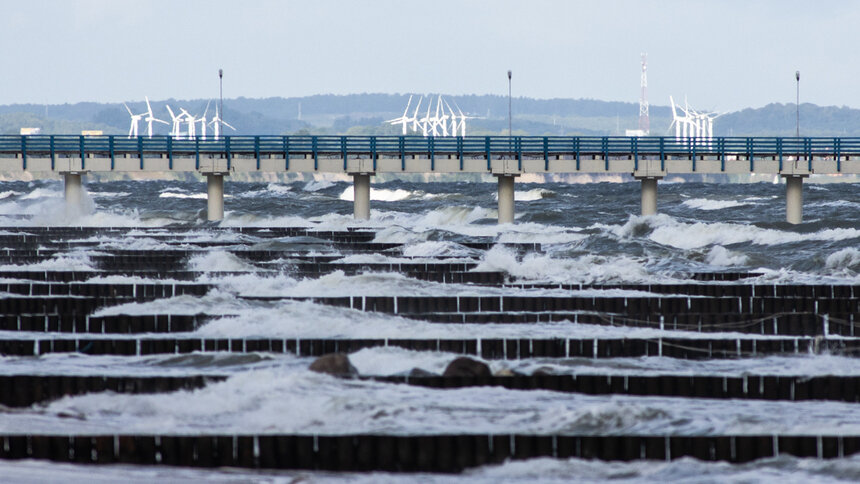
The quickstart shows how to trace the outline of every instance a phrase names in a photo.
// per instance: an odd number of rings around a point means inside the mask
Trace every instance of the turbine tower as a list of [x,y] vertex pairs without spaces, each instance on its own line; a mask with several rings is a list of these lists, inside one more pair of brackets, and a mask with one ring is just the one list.
[[408,114],[413,96],[410,95],[406,108],[403,113],[400,117],[385,121],[387,123],[393,125],[402,124],[402,134],[404,137],[407,133],[407,128],[410,121]]
[[138,114],[134,114],[131,110],[127,105],[128,104],[123,103],[126,109],[131,117],[131,122],[128,135],[129,138],[136,137],[138,136],[138,128],[139,122],[147,113]]
[[646,135],[650,134],[650,129],[649,106],[647,98],[647,53],[641,53],[641,91],[639,109],[639,130]]
[[147,123],[148,129],[148,137],[152,139],[153,133],[153,122],[158,122],[166,125],[170,124],[165,121],[154,117],[150,103],[147,96],[145,96],[146,103],[148,112],[146,113],[147,117],[144,119]]

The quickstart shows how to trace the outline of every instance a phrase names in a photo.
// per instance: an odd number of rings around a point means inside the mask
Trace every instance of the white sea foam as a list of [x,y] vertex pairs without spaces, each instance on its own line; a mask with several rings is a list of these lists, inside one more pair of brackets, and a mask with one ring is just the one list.
[[75,432],[124,433],[274,433],[339,434],[350,433],[423,434],[456,433],[468,428],[471,433],[599,434],[608,435],[640,434],[709,435],[744,434],[828,434],[851,435],[860,432],[860,420],[850,403],[693,399],[621,396],[595,396],[536,390],[520,391],[486,387],[438,390],[365,381],[344,380],[289,367],[248,371],[202,389],[157,395],[93,394],[64,398],[40,407],[4,416],[4,428],[11,433]]
[[716,266],[739,266],[744,265],[748,262],[748,258],[746,255],[729,250],[722,246],[716,245],[710,249],[706,256],[706,262],[711,265]]
[[735,201],[736,200],[716,200],[698,198],[686,200],[681,204],[691,208],[702,210],[717,210],[747,205],[747,203]]
[[467,257],[476,255],[476,251],[456,243],[445,241],[426,241],[404,247],[403,255],[409,257]]
[[335,185],[335,183],[329,180],[323,179],[318,180],[314,179],[309,181],[304,185],[303,190],[307,192],[314,192],[326,189],[331,187]]
[[6,191],[0,192],[0,199],[5,199],[14,196],[20,195],[22,193],[15,191],[10,190]]
[[485,253],[476,271],[502,271],[521,279],[557,282],[579,282],[584,283],[622,281],[640,281],[653,280],[642,261],[623,256],[617,257],[609,257],[588,254],[575,258],[557,258],[542,254],[528,254],[520,260],[515,252],[500,246],[496,246]]
[[96,192],[91,190],[90,196],[94,198],[118,198],[125,197],[131,194],[127,192],[110,192],[100,191]]
[[[370,192],[370,200],[391,202],[395,201],[399,201],[415,197],[414,193],[410,191],[402,189],[397,189],[393,190],[380,188],[375,188],[371,187]],[[354,187],[351,185],[343,191],[339,198],[341,200],[350,201],[354,201]]]
[[825,264],[828,269],[843,269],[860,270],[860,250],[853,247],[849,247],[830,254],[827,258]]
[[[515,191],[514,195],[515,201],[534,201],[555,196],[556,194],[551,190],[546,189],[542,188],[537,188],[526,191]],[[498,198],[498,192],[494,195]]]
[[45,188],[36,188],[20,197],[20,199],[25,200],[35,200],[49,198],[62,198],[64,195],[62,191],[57,189]]
[[[207,199],[207,193],[181,193],[170,191],[168,192],[163,192],[159,194],[159,198],[168,198],[191,199]],[[225,199],[227,196],[225,194]]]
[[188,266],[189,270],[205,272],[211,272],[248,271],[256,270],[254,266],[249,264],[233,254],[222,250],[213,250],[203,254],[195,255],[188,261]]
[[666,214],[660,214],[651,216],[631,216],[625,224],[620,226],[609,226],[598,224],[594,226],[605,229],[622,238],[628,238],[646,235],[650,239],[661,244],[687,250],[714,245],[726,245],[742,243],[749,243],[768,246],[807,241],[836,241],[860,238],[860,229],[848,228],[826,229],[811,233],[804,233],[761,228],[753,225],[745,225],[722,222],[712,223],[699,222],[693,223],[681,222]]

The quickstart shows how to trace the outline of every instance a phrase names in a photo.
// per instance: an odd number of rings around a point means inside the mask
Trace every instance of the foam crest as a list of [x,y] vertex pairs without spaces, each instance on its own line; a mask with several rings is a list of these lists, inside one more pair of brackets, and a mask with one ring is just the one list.
[[828,269],[836,269],[860,271],[860,250],[853,247],[842,249],[829,255],[826,260],[825,265]]
[[[159,198],[167,198],[190,199],[207,199],[207,193],[181,193],[170,191],[167,192],[163,192],[159,194]],[[225,195],[225,198],[229,197],[229,195]]]
[[[551,190],[546,189],[542,188],[536,188],[526,191],[515,191],[514,195],[515,201],[534,201],[552,197],[556,196],[556,193]],[[495,194],[496,200],[498,197],[498,193]]]
[[[370,192],[370,200],[391,202],[404,200],[408,198],[412,198],[416,195],[410,191],[402,189],[397,189],[393,190],[380,188],[375,188],[371,187]],[[354,201],[354,187],[351,185],[345,189],[339,197],[340,200],[349,201]]]
[[22,192],[12,191],[13,190],[10,190],[6,191],[0,192],[0,199],[4,199],[16,196],[21,195]]
[[335,183],[329,180],[323,179],[319,180],[315,179],[307,182],[303,187],[303,191],[308,192],[314,192],[326,189],[336,185]]
[[811,233],[792,232],[761,228],[753,225],[746,225],[721,222],[713,223],[698,222],[694,223],[684,223],[664,214],[649,216],[631,216],[625,224],[620,226],[607,226],[598,224],[594,226],[605,229],[621,238],[646,237],[655,242],[668,246],[688,250],[714,245],[727,245],[745,243],[768,246],[810,241],[841,241],[860,237],[860,229],[848,228],[826,229]]
[[708,211],[713,210],[717,210],[742,206],[747,205],[747,203],[735,201],[736,200],[716,200],[697,198],[693,199],[685,200],[682,205],[695,209]]
[[491,250],[487,251],[475,271],[503,271],[517,278],[541,281],[577,283],[585,283],[623,281],[645,281],[654,280],[640,261],[626,256],[614,257],[607,257],[592,255],[585,255],[575,258],[557,258],[544,254],[528,254],[520,260],[515,252],[500,246],[494,246]]
[[220,272],[243,271],[250,271],[255,270],[254,266],[247,263],[235,255],[231,253],[221,250],[214,250],[198,255],[192,256],[188,263],[189,270],[204,272]]
[[445,241],[426,241],[404,247],[403,251],[403,255],[409,257],[469,257],[475,255],[476,251],[456,243]]
[[725,267],[734,266],[740,266],[744,265],[748,262],[748,258],[746,255],[731,251],[720,245],[712,246],[705,259],[708,264],[715,266],[721,266]]

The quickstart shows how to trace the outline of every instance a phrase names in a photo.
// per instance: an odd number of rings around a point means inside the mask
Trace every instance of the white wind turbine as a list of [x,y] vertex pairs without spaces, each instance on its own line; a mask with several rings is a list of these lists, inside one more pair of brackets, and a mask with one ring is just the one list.
[[435,133],[435,124],[431,127],[432,118],[430,118],[430,113],[432,101],[428,103],[427,110],[425,116],[421,118],[420,122],[422,129],[422,134],[425,138],[429,135],[428,129],[433,129]]
[[196,126],[197,118],[196,118],[183,108],[180,108],[181,113],[180,118],[184,118],[184,119],[187,124],[187,131],[188,139],[194,139],[196,135]]
[[183,120],[183,116],[176,116],[172,110],[169,105],[165,105],[171,117],[172,121],[172,126],[171,130],[170,135],[175,138],[179,138],[181,135],[181,124]]
[[131,117],[131,122],[128,135],[129,138],[136,137],[138,136],[138,127],[140,119],[147,113],[137,114],[133,114],[132,110],[126,105],[128,104],[123,103],[126,109]]
[[[442,136],[448,137],[448,128],[447,121],[449,118],[444,109],[442,96],[440,94],[437,100],[436,115],[435,113],[436,123],[441,126],[442,132]],[[442,115],[440,117],[440,110]]]
[[152,139],[153,131],[153,122],[157,122],[162,123],[166,125],[169,124],[166,121],[158,119],[154,117],[150,103],[147,96],[145,96],[146,103],[147,107],[147,111],[145,120],[148,126],[148,137]]
[[407,114],[409,110],[413,96],[410,95],[406,108],[403,113],[400,117],[385,121],[387,123],[393,125],[402,124],[402,135],[406,136],[407,132],[407,127],[409,123],[410,119]]
[[221,129],[221,125],[228,127],[231,129],[236,130],[233,126],[226,122],[221,119],[219,111],[216,105],[216,112],[215,117],[211,120],[209,124],[213,126],[214,135],[214,139],[218,140],[221,134],[220,127]]
[[452,136],[458,136],[458,131],[460,136],[465,136],[466,130],[466,119],[471,117],[464,115],[462,111],[457,104],[455,100],[454,103],[457,108],[459,115],[454,111],[449,104],[445,100],[445,105],[446,105],[451,114],[452,123],[450,132]]
[[201,134],[201,139],[204,140],[206,139],[206,135],[207,117],[206,118],[211,101],[208,101],[204,112],[200,118],[197,118],[197,121],[200,122]]
[[418,132],[419,128],[423,125],[421,124],[418,118],[418,114],[421,104],[423,100],[423,96],[421,96],[416,106],[414,113],[410,119],[412,123],[412,132]]

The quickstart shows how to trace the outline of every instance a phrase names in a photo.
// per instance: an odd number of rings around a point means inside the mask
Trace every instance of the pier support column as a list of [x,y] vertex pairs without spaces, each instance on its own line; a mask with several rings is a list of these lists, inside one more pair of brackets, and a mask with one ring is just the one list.
[[802,192],[803,176],[797,176],[791,175],[784,177],[786,181],[786,221],[791,224],[800,224],[802,221]]
[[515,214],[514,205],[514,175],[498,175],[498,224],[513,223]]
[[64,177],[65,213],[67,217],[76,216],[80,215],[82,210],[82,178],[81,173],[75,172],[65,172]]
[[207,219],[210,221],[218,221],[223,219],[224,211],[224,200],[223,179],[224,175],[221,173],[208,173],[207,175]]
[[353,173],[354,187],[354,218],[357,220],[370,220],[370,174],[366,173]]
[[640,178],[641,182],[641,215],[655,215],[657,212],[657,192],[658,178],[654,177]]

